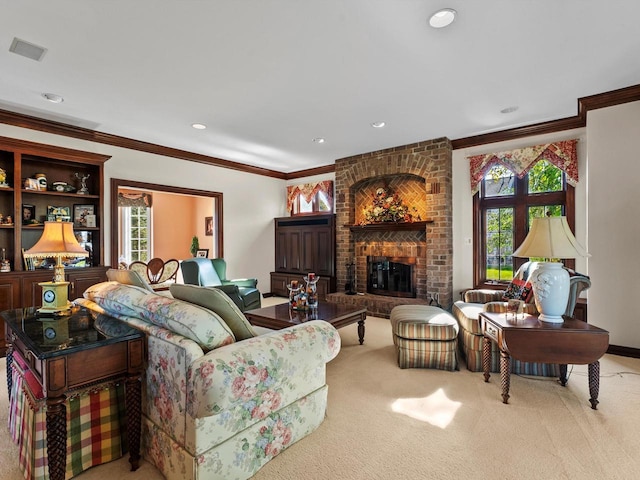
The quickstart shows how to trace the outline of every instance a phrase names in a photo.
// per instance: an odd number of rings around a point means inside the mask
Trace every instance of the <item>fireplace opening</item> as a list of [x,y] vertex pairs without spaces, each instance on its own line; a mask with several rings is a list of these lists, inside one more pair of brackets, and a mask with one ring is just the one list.
[[416,298],[416,284],[415,271],[416,257],[398,257],[376,256],[367,256],[367,292],[372,294],[399,297]]

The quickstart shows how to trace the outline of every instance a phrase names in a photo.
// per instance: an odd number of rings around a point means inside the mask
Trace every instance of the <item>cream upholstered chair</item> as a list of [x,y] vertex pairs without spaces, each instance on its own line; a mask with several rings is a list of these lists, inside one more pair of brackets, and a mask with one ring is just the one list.
[[[537,262],[526,262],[514,273],[514,279],[506,290],[471,289],[464,292],[464,299],[453,304],[452,311],[460,326],[458,337],[458,344],[463,358],[465,358],[468,370],[476,372],[482,371],[482,344],[483,338],[479,321],[479,314],[484,311],[501,313],[506,311],[505,294],[512,298],[517,298],[525,301],[525,313],[538,314],[537,310],[533,302],[532,291],[528,280],[529,276],[537,266]],[[512,373],[527,375],[550,376],[558,376],[560,372],[558,364],[551,364],[523,362],[512,358]],[[577,273],[571,269],[567,269],[570,274],[570,294],[565,315],[573,316],[574,309],[581,292],[589,288],[591,284],[589,277]],[[491,369],[494,373],[499,371],[499,350],[496,344],[492,341],[492,354]]]

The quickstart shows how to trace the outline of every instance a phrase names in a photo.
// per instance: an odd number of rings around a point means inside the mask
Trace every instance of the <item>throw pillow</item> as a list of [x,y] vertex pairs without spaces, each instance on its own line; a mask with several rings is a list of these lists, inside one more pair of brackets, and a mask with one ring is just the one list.
[[233,333],[237,341],[258,336],[244,315],[230,297],[221,290],[214,287],[204,287],[192,285],[172,284],[170,287],[170,293],[174,298],[183,300],[211,310],[220,316]]
[[531,282],[522,280],[520,279],[514,278],[508,286],[503,295],[503,300],[515,299],[524,301],[526,303],[530,303],[533,295],[532,285]]
[[208,351],[234,342],[235,339],[232,332],[223,320],[216,313],[196,305],[145,290],[137,286],[119,284],[115,282],[105,282],[88,288],[84,293],[84,297],[95,302],[107,311],[141,319],[179,334],[196,342],[203,350]]

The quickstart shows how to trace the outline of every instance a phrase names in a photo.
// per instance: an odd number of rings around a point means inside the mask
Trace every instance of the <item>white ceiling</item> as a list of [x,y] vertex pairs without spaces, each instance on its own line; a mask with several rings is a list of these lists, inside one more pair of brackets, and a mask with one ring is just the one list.
[[[640,84],[640,1],[636,0],[450,0],[134,0],[66,0],[0,0],[0,108],[121,136],[287,173],[330,164],[339,158],[444,136],[453,139],[577,115],[577,98]],[[15,36],[48,49],[40,63],[8,51]],[[441,7],[451,7],[458,11],[456,23],[438,31],[428,26],[428,16]],[[61,105],[45,101],[41,95],[47,91],[65,97]],[[205,131],[191,128],[194,121],[209,126]],[[516,112],[504,115],[499,110],[518,105]],[[385,129],[371,128],[375,121],[386,121]],[[315,136],[327,139],[322,145],[312,142]]]

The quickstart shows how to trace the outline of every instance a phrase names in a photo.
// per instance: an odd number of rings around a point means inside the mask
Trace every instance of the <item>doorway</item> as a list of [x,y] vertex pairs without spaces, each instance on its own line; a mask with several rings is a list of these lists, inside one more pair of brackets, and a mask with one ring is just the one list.
[[[210,252],[209,258],[223,257],[223,193],[214,192],[113,178],[111,182],[111,236],[110,245],[111,265],[115,267],[119,265],[122,256],[127,264],[133,260],[132,255],[136,257],[148,255],[157,256],[166,260],[173,258],[180,260],[191,256],[189,250],[193,236],[197,236],[202,244],[206,245]],[[138,198],[139,205],[133,202],[134,210],[121,206],[118,200],[123,198],[125,193],[131,198]],[[137,222],[143,222],[144,213],[148,215],[148,220],[143,229],[137,228]],[[145,237],[149,243],[145,246]]]

